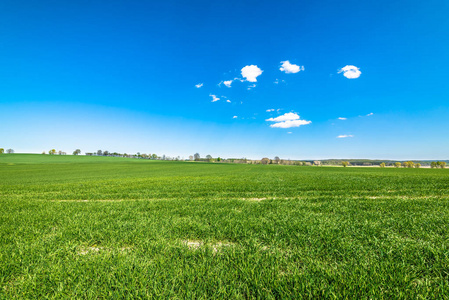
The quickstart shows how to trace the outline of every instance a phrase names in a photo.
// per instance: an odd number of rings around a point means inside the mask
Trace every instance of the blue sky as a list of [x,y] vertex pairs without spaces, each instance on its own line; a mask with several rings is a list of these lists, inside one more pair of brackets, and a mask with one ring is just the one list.
[[356,158],[403,159],[449,159],[449,2],[445,1],[163,1],[16,1],[3,0],[0,7],[0,147],[13,149],[17,152],[42,152],[53,148],[70,153],[78,147],[84,152],[93,152],[99,149],[130,153],[153,153],[186,157],[197,152],[204,156],[261,158],[277,156],[294,159]]

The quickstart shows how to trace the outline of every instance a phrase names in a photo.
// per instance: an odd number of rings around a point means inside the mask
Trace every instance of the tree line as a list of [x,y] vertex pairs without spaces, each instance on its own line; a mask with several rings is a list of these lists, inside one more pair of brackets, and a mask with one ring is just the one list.
[[[10,154],[14,153],[14,150],[12,149],[8,149],[7,148],[6,153]],[[1,154],[5,153],[5,149],[4,148],[0,148],[0,154]]]
[[[244,158],[229,158],[225,159],[220,157],[214,158],[210,155],[206,155],[206,157],[202,158],[199,153],[196,153],[185,160],[196,161],[226,163],[253,164],[273,164],[286,165],[309,166],[313,165],[317,166],[326,165],[337,165],[339,164],[345,167],[352,165],[359,166],[372,166],[377,165],[382,168],[388,166],[392,166],[396,168],[420,168],[422,165],[418,162],[409,161],[399,162],[381,162],[374,160],[349,160],[351,161],[337,160],[311,161],[302,161],[286,159],[282,159],[277,156],[272,159],[265,157],[259,160],[255,160]],[[86,152],[85,155],[90,156],[107,156],[145,159],[160,160],[184,160],[179,157],[170,157],[165,155],[159,156],[155,153],[151,154],[140,153],[132,154],[113,152],[106,150],[98,150],[95,152]],[[430,161],[422,161],[432,168],[439,168],[443,169],[447,166],[445,161]],[[67,153],[60,150],[51,149],[47,152],[43,150],[42,154],[57,155],[66,155]],[[0,148],[0,154],[10,154],[14,153],[14,150],[10,148],[8,149]],[[73,151],[72,155],[81,155],[81,150],[77,149]]]

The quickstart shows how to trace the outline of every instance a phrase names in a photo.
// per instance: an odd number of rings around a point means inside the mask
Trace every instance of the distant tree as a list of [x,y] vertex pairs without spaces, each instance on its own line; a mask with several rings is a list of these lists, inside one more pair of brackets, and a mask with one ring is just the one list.
[[401,163],[399,162],[397,162],[394,164],[395,168],[399,168],[401,165]]
[[102,150],[98,150],[97,152],[97,156],[101,156],[103,154]]
[[44,155],[47,153],[44,151],[41,153]]
[[341,163],[343,167],[347,167],[349,164],[349,162],[347,161],[342,161]]
[[442,161],[438,161],[440,162],[437,162],[439,168],[440,167],[442,169],[444,169],[446,166],[446,162]]
[[157,154],[153,153],[155,154],[152,154],[152,157],[151,155],[152,159],[157,159]]
[[269,164],[270,160],[271,159],[264,157],[266,158],[262,158],[261,160],[261,164]]
[[436,168],[438,165],[438,163],[434,161],[432,161],[431,164],[431,168]]
[[49,150],[48,154],[52,155],[56,154],[56,150],[54,149],[50,149],[52,150]]
[[420,168],[421,166],[421,164],[420,163],[416,163],[415,166],[415,168]]
[[0,154],[3,154],[4,152],[4,148],[0,148]]
[[212,156],[210,155],[206,155],[206,159],[210,162],[212,160]]
[[195,153],[194,155],[194,159],[195,161],[199,161],[200,159],[200,154],[199,153]]
[[402,166],[405,168],[413,168],[414,166],[414,162],[410,161],[406,161],[402,163]]
[[217,159],[218,163],[219,162],[222,160],[219,156]]
[[111,154],[108,152],[110,151],[106,150],[103,152],[103,156],[107,156]]
[[73,155],[78,155],[82,152],[81,151],[80,149],[76,149],[73,153]]
[[381,168],[385,168],[386,165],[383,161],[380,165]]
[[11,149],[7,149],[6,151],[9,155],[10,154],[14,153],[14,150],[10,148]]
[[281,159],[277,156],[274,157],[274,162],[277,164],[279,164],[280,160]]

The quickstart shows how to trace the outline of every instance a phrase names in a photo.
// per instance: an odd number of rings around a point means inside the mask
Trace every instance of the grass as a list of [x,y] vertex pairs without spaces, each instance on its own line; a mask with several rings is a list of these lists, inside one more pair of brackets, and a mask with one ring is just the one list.
[[440,169],[344,168],[218,164],[152,161],[121,158],[5,154],[0,157],[0,298],[204,298],[355,298],[359,299],[398,298],[449,298],[449,171]]

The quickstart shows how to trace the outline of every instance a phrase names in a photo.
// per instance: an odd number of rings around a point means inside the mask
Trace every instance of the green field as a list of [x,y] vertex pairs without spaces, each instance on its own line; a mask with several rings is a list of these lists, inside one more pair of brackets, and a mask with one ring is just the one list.
[[410,298],[449,299],[449,169],[421,169],[308,167],[269,165],[251,165],[153,161],[121,158],[102,157],[2,154],[0,159],[0,299],[23,298],[201,298],[349,298],[353,299]]

